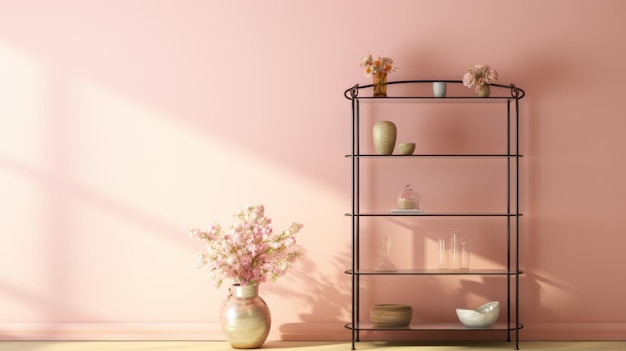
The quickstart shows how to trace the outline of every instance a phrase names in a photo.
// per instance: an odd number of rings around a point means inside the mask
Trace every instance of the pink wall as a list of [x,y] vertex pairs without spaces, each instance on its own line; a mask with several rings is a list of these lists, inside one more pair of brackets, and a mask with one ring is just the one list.
[[[349,278],[342,273],[349,265],[349,222],[343,215],[350,207],[349,161],[342,156],[349,150],[350,104],[341,94],[354,83],[368,84],[357,63],[368,52],[392,57],[400,68],[389,79],[460,79],[469,64],[488,63],[500,72],[499,83],[515,83],[528,92],[522,103],[523,193],[523,277],[521,318],[526,324],[522,339],[626,339],[624,264],[623,201],[626,196],[622,107],[626,51],[624,44],[626,2],[620,0],[526,1],[466,0],[380,2],[368,1],[86,1],[0,0],[0,233],[0,338],[222,338],[217,324],[220,305],[227,289],[215,289],[202,271],[193,269],[194,254],[202,245],[187,238],[186,229],[216,221],[228,225],[232,214],[245,204],[262,202],[278,228],[296,220],[306,225],[298,240],[308,255],[288,276],[261,288],[274,316],[273,338],[347,338],[342,326],[349,318]],[[407,230],[402,223],[388,222],[367,228],[392,235],[399,265],[433,266],[435,238],[456,225],[474,235],[474,263],[497,266],[497,244],[480,235],[488,223],[441,222]],[[454,321],[453,307],[477,304],[493,298],[488,279],[457,280],[433,279],[411,281],[401,298],[415,305],[419,316]],[[421,174],[411,182],[432,205],[452,192],[437,193],[442,174]],[[398,298],[380,287],[396,282],[368,282],[368,304]],[[381,197],[370,201],[384,203],[383,194],[396,194],[406,180],[398,177],[382,184]],[[455,198],[455,205],[471,208],[482,193]],[[416,132],[415,138],[433,138]],[[496,132],[487,124],[484,133]]]

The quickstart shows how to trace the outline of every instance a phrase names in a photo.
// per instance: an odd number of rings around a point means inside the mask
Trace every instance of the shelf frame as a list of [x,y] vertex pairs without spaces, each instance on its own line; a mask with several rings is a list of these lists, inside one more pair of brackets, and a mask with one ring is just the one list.
[[[501,275],[506,277],[506,290],[507,298],[506,309],[507,321],[492,328],[484,328],[478,329],[440,324],[412,326],[396,330],[503,330],[507,332],[507,341],[511,342],[511,333],[515,335],[514,349],[519,350],[519,330],[523,327],[519,319],[519,278],[521,274],[519,259],[519,220],[521,216],[519,205],[519,172],[520,158],[524,157],[519,152],[519,102],[525,95],[525,91],[514,85],[490,84],[492,88],[492,96],[485,98],[470,96],[453,96],[441,98],[435,98],[431,96],[389,96],[385,97],[359,96],[359,90],[372,88],[374,84],[362,85],[357,84],[344,91],[344,96],[351,101],[352,113],[351,118],[352,122],[351,153],[345,156],[351,160],[352,168],[351,211],[344,215],[351,217],[351,268],[345,272],[350,275],[352,288],[351,307],[352,321],[345,326],[352,331],[352,350],[356,350],[356,343],[359,339],[359,330],[395,330],[387,328],[377,328],[361,322],[360,309],[360,277],[366,275]],[[506,160],[507,187],[506,202],[506,212],[500,213],[361,213],[360,202],[361,159],[391,158],[497,158]],[[447,216],[474,217],[506,217],[506,235],[507,255],[506,270],[471,270],[467,271],[413,270],[400,270],[396,272],[383,272],[361,269],[360,246],[360,224],[362,217],[442,217]],[[471,103],[505,103],[507,116],[506,125],[507,143],[505,154],[440,154],[386,155],[360,154],[360,103],[386,103],[388,102]],[[435,82],[443,82],[462,85],[462,80],[404,80],[387,82],[387,85],[406,84],[427,84]],[[514,320],[512,320],[512,304],[514,308]]]

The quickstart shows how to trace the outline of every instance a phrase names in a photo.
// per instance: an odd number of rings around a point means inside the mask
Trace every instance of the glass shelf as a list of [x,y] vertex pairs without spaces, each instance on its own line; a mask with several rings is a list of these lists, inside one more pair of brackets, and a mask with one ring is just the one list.
[[[489,275],[514,276],[524,274],[521,270],[517,272],[513,271],[508,271],[504,269],[472,269],[468,270],[454,269],[401,269],[391,272],[377,271],[373,269],[362,269],[355,271],[354,275]],[[353,270],[346,270],[345,274],[352,274]]]
[[436,98],[432,96],[388,96],[386,97],[360,96],[355,99],[362,103],[395,103],[408,102],[413,103],[417,102],[428,103],[479,103],[483,104],[488,103],[503,103],[503,102],[515,100],[515,97],[507,96],[492,96],[485,98],[470,96],[449,96],[440,98]]
[[524,328],[523,324],[519,323],[516,328],[514,323],[509,324],[505,322],[497,322],[488,327],[482,328],[470,328],[465,326],[459,322],[455,323],[454,322],[432,323],[413,323],[406,327],[380,327],[374,326],[374,324],[370,322],[360,322],[356,324],[356,328],[352,328],[352,323],[345,324],[345,329],[365,331],[461,331],[465,330],[470,331],[484,330],[485,331],[497,331],[518,330]]
[[361,213],[355,214],[349,213],[345,213],[345,216],[366,217],[400,217],[413,216],[436,217],[519,217],[524,215],[522,214],[500,212],[470,213],[455,212],[451,213],[437,212],[428,213],[430,212],[416,213],[393,213],[389,212],[375,213],[366,212],[368,213]]
[[[360,102],[373,102],[377,103],[388,102],[414,101],[437,102],[465,102],[492,103],[497,102],[519,100],[525,96],[525,91],[512,84],[508,85],[494,83],[488,85],[492,88],[490,97],[478,97],[471,94],[472,90],[468,89],[463,90],[463,93],[454,93],[450,89],[450,94],[444,97],[434,97],[430,92],[424,95],[399,95],[395,96],[389,93],[386,97],[375,97],[371,95],[359,96],[359,90],[369,91],[373,84],[360,85],[358,84],[348,89],[344,93],[344,97],[350,100],[356,100]],[[400,81],[387,81],[387,87],[395,85],[402,86],[423,86],[430,85],[435,82],[445,82],[452,85],[450,87],[462,86],[462,80],[404,80]]]
[[520,154],[423,154],[401,155],[397,154],[391,155],[369,154],[346,154],[345,157],[348,158],[354,157],[367,158],[387,158],[391,157],[408,158],[474,158],[509,158],[524,157]]

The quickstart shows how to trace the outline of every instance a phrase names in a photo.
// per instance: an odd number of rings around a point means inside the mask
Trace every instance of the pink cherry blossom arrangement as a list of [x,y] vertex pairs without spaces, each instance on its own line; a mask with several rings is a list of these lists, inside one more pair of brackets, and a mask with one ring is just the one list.
[[364,74],[366,77],[370,77],[374,74],[382,73],[387,74],[391,72],[396,70],[397,68],[393,66],[393,60],[388,57],[379,57],[375,59],[373,57],[370,53],[368,56],[362,58],[359,66],[364,67]]
[[498,73],[494,70],[490,68],[488,64],[478,64],[473,67],[469,66],[468,71],[463,77],[463,82],[464,86],[468,87],[472,87],[476,86],[475,90],[478,91],[480,87],[485,85],[494,83],[498,78]]
[[258,285],[266,281],[268,274],[273,281],[284,275],[291,267],[295,260],[303,255],[304,251],[294,248],[296,241],[294,236],[302,229],[303,225],[295,222],[279,233],[274,233],[271,224],[271,219],[264,215],[264,205],[248,206],[236,214],[239,221],[226,231],[218,224],[210,225],[206,230],[192,229],[188,232],[191,238],[205,241],[206,247],[206,253],[197,253],[196,268],[205,267],[209,269],[209,277],[215,280],[217,287],[221,286],[225,278],[229,278],[242,285]]

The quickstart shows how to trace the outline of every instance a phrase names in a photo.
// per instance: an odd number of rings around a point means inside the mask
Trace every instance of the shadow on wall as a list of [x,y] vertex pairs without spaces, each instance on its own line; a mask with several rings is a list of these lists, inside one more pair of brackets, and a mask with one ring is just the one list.
[[[295,277],[297,286],[301,287],[300,292],[284,291],[275,291],[282,296],[299,301],[307,311],[300,314],[302,323],[287,323],[280,326],[280,332],[282,340],[303,340],[302,337],[309,338],[313,337],[317,334],[331,339],[335,336],[340,336],[343,340],[349,334],[346,329],[337,330],[337,323],[348,323],[351,308],[350,303],[351,289],[350,276],[344,273],[350,266],[350,250],[347,248],[336,253],[332,260],[332,269],[321,270],[316,263],[305,255],[291,274]],[[325,323],[320,324],[320,316],[324,316]]]

